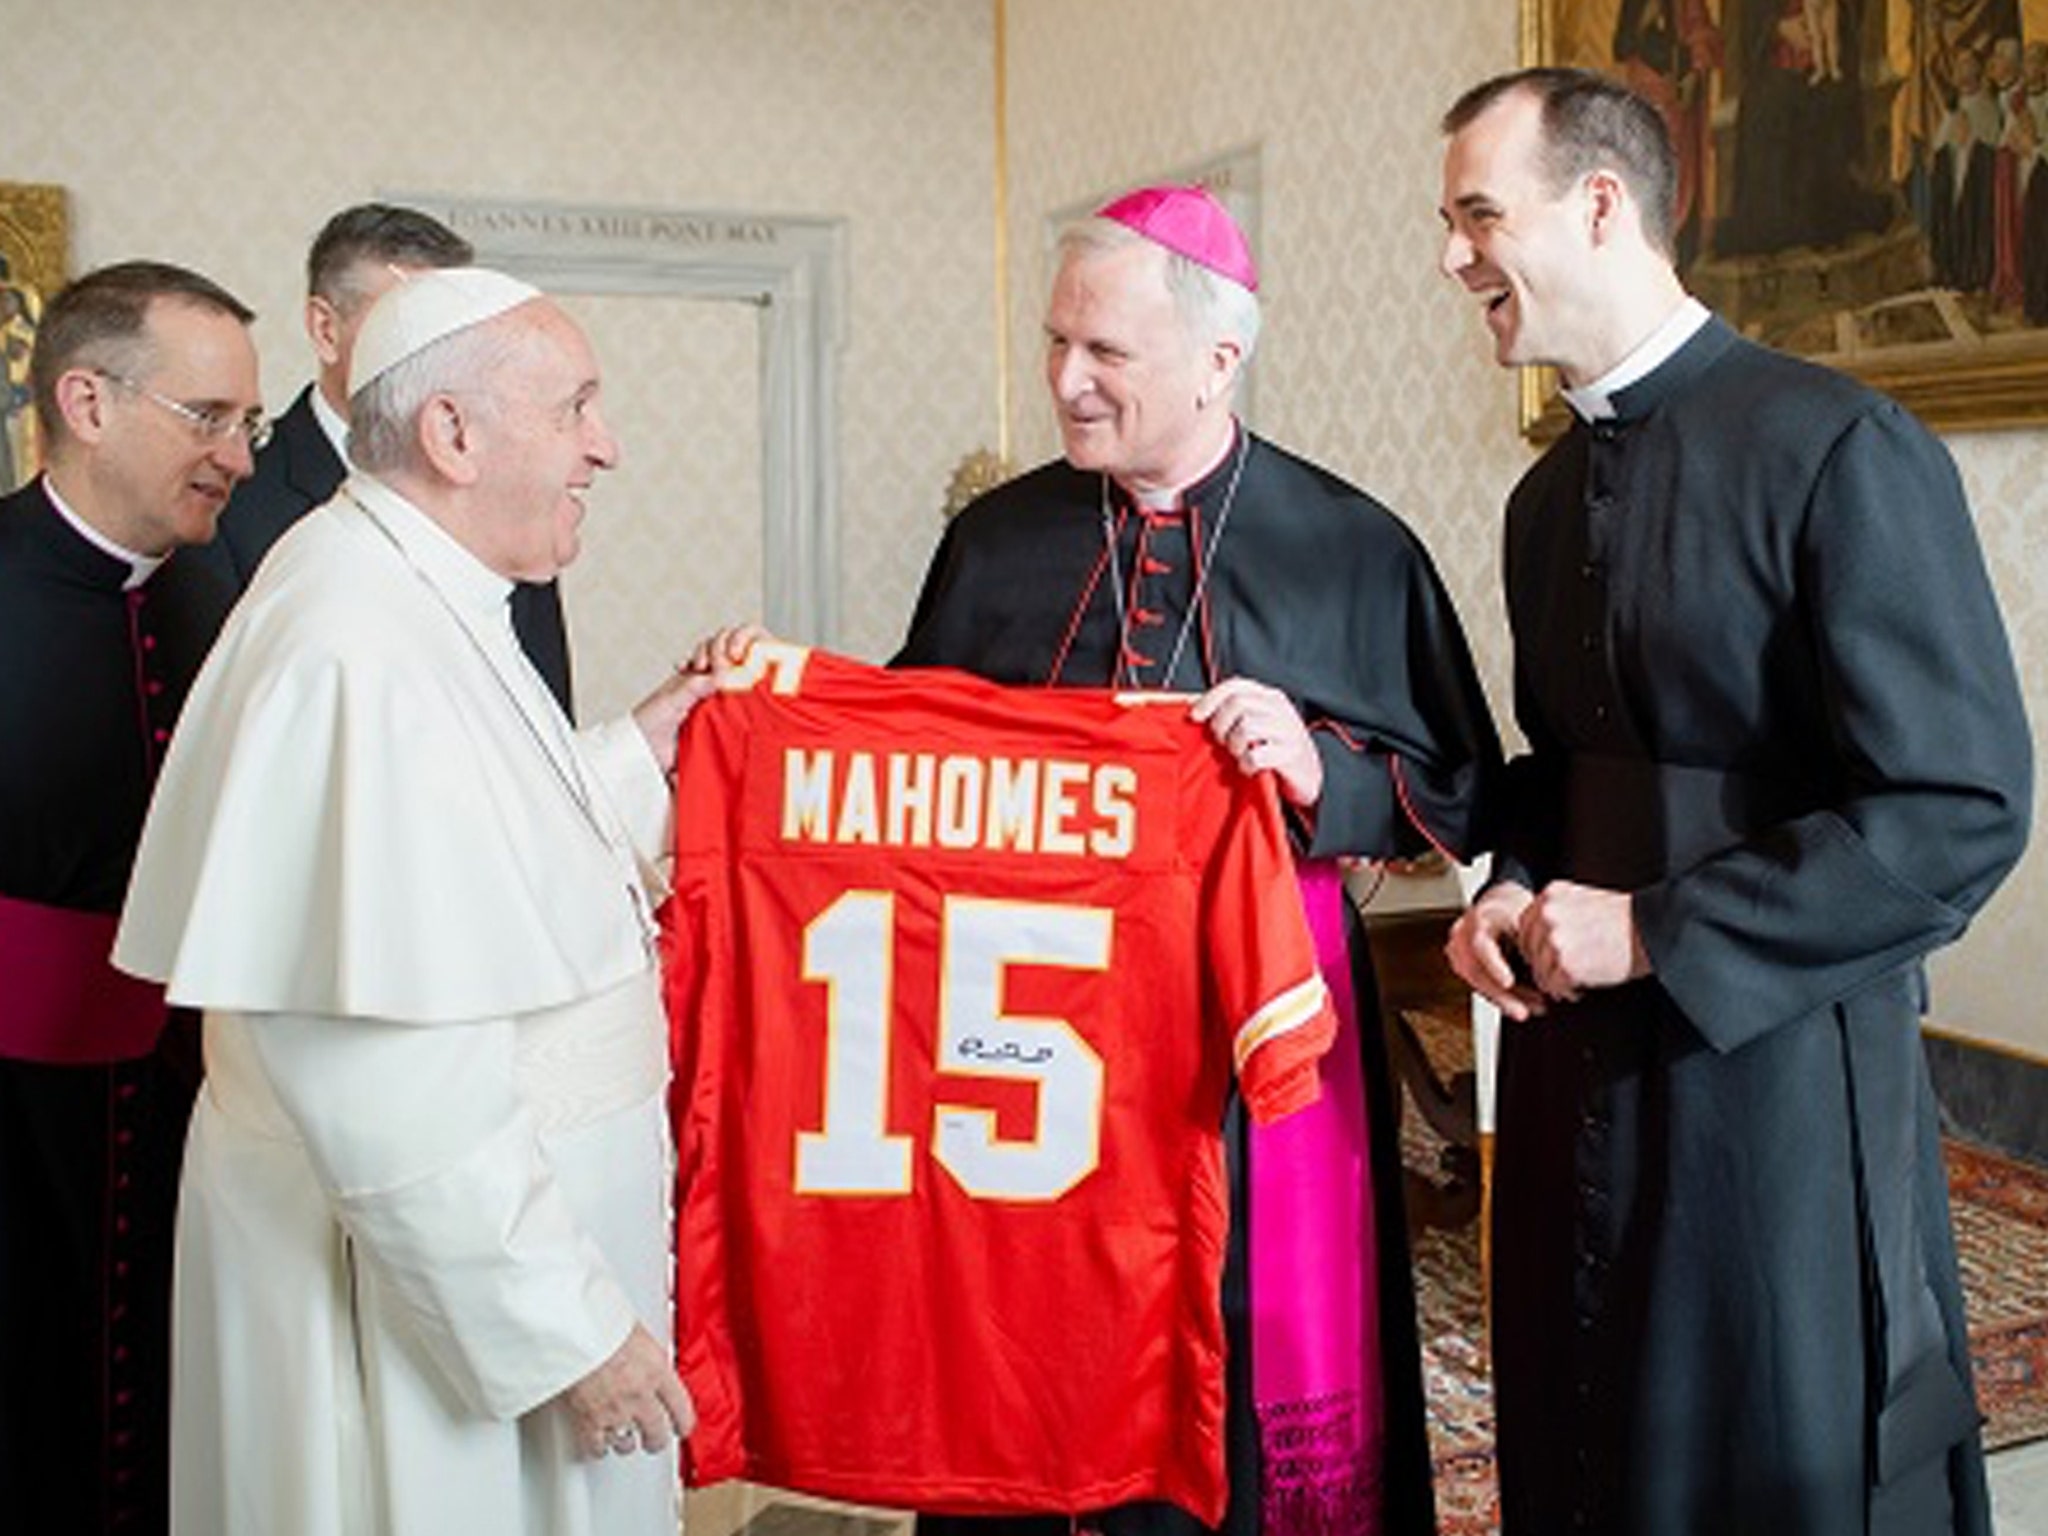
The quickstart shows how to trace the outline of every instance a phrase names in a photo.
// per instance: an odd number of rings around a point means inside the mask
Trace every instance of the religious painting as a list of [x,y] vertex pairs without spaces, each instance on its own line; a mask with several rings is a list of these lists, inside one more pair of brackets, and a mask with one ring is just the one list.
[[40,466],[38,431],[29,384],[29,363],[45,300],[66,281],[68,256],[66,205],[63,190],[55,186],[0,182],[0,360],[5,362],[0,376],[0,492],[12,490],[32,477]]
[[[1686,287],[1748,336],[1850,372],[1899,399],[1932,425],[1947,430],[2048,422],[2048,0],[1520,0],[1524,61],[1596,68],[1624,80],[1658,105],[1679,153],[1678,262]],[[1564,420],[1548,370],[1524,370],[1521,420],[1532,436],[1550,436]]]

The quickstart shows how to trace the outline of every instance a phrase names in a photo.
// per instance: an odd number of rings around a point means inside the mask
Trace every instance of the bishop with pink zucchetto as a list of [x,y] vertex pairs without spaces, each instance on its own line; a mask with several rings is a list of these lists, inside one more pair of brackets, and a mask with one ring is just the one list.
[[[1237,772],[1269,775],[1290,817],[1304,902],[1344,1024],[1316,1105],[1270,1128],[1230,1123],[1228,1170],[1190,1170],[1190,1199],[1230,1203],[1235,1220],[1218,1300],[1231,1370],[1223,1401],[1191,1404],[1188,1426],[1229,1470],[1224,1509],[1182,1509],[1159,1490],[1102,1510],[1045,1511],[1042,1516],[921,1515],[920,1536],[1063,1536],[1076,1515],[1108,1536],[1370,1536],[1435,1530],[1391,1080],[1357,918],[1343,896],[1338,861],[1479,853],[1500,757],[1495,730],[1452,604],[1423,545],[1391,511],[1338,476],[1249,432],[1235,404],[1260,331],[1259,273],[1246,232],[1220,200],[1199,186],[1155,185],[1124,193],[1063,232],[1045,320],[1045,372],[1063,455],[979,496],[945,527],[895,665],[955,665],[1005,683],[1181,692]],[[1031,1403],[991,1381],[988,1412],[1031,1425]],[[1195,1029],[1195,1018],[1160,1017],[1160,1031]]]

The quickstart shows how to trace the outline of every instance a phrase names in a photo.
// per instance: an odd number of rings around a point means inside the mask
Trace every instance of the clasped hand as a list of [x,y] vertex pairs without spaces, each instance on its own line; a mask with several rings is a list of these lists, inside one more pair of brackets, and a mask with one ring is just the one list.
[[[1634,921],[1631,895],[1563,880],[1550,882],[1537,895],[1513,881],[1491,886],[1454,924],[1444,952],[1454,971],[1475,991],[1498,1006],[1504,1016],[1519,1021],[1543,1014],[1551,1001],[1575,1001],[1589,990],[1613,986],[1649,974],[1650,965]],[[1523,972],[1518,975],[1515,958],[1522,960]]]

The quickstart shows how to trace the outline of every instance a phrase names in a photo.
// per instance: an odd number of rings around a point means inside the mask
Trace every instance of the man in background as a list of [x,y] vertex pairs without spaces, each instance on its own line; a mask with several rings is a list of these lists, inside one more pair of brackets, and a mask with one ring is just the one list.
[[176,1176],[198,1069],[196,1020],[167,1014],[162,991],[117,974],[107,960],[150,790],[188,687],[235,594],[188,550],[205,542],[265,432],[248,308],[209,280],[179,267],[141,260],[105,267],[74,282],[47,306],[33,360],[32,389],[46,455],[43,475],[0,501],[0,1181],[0,1523],[22,1532],[161,1531],[165,1528],[169,1294]]
[[[244,589],[269,548],[289,526],[333,495],[347,474],[348,377],[356,336],[370,307],[389,287],[418,271],[469,264],[475,258],[471,244],[429,215],[406,207],[369,202],[338,211],[318,233],[308,253],[304,325],[319,364],[317,376],[277,420],[273,443],[258,456],[255,474],[234,494],[209,555]],[[570,657],[558,582],[518,583],[512,602],[513,623],[521,644],[565,710],[573,715]]]
[[[1243,233],[1209,194],[1190,187],[1146,188],[1108,205],[1064,236],[1047,315],[1046,371],[1065,456],[983,496],[952,520],[930,568],[897,665],[955,665],[1004,683],[1180,690],[1244,773],[1272,771],[1287,809],[1323,970],[1344,1024],[1324,1067],[1322,1101],[1270,1128],[1247,1128],[1232,1115],[1232,1234],[1223,1301],[1232,1375],[1224,1417],[1231,1497],[1222,1529],[1271,1536],[1293,1533],[1434,1531],[1411,1277],[1389,1077],[1374,988],[1355,915],[1344,900],[1335,860],[1409,856],[1433,846],[1468,858],[1477,848],[1483,792],[1499,757],[1496,736],[1448,595],[1423,548],[1399,519],[1356,487],[1250,433],[1233,402],[1260,329],[1257,275]],[[925,1516],[925,1534],[1066,1532],[1069,1513],[1090,1515],[1111,1536],[1197,1529],[1191,1516],[1162,1504],[1048,1513],[1049,1519],[959,1521]]]
[[1501,365],[1555,365],[1574,421],[1510,495],[1504,559],[1518,718],[1530,748],[1515,764],[1491,885],[1454,927],[1448,953],[1461,977],[1502,1008],[1492,1286],[1502,1508],[1507,1536],[1569,1531],[1914,1536],[1988,1531],[1983,1461],[1933,1098],[1919,1032],[1926,955],[1958,937],[2021,853],[2031,798],[2031,744],[2007,642],[1956,470],[1943,446],[1899,406],[1848,378],[1747,342],[1684,292],[1672,264],[1673,151],[1653,105],[1594,73],[1535,69],[1475,86],[1446,115],[1443,269],[1479,300]]

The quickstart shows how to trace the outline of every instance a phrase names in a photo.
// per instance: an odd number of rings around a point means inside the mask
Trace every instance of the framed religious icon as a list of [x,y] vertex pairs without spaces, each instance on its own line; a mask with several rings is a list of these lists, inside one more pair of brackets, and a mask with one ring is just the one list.
[[29,384],[29,364],[45,300],[66,281],[68,257],[66,201],[62,189],[56,186],[0,182],[0,364],[0,491],[12,490],[34,475],[41,464],[38,433]]
[[[1678,262],[1686,287],[1748,336],[1845,370],[1899,399],[1937,429],[1962,429],[2048,422],[2048,0],[1520,0],[1524,62],[1593,67],[1625,80],[1659,106],[1679,154]],[[1553,379],[1524,371],[1522,427],[1541,438],[1563,423]]]

